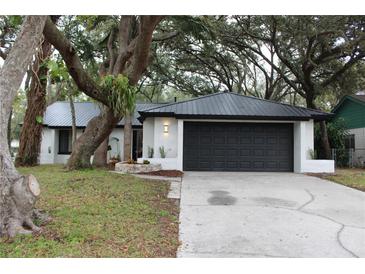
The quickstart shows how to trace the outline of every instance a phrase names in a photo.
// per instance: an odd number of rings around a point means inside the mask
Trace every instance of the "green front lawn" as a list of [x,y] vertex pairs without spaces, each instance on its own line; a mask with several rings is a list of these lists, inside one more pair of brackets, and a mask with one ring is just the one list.
[[39,236],[18,236],[12,244],[0,239],[0,257],[175,257],[178,244],[178,208],[174,202],[166,197],[169,187],[168,183],[145,180],[126,175],[114,174],[104,170],[66,171],[60,166],[48,165],[39,167],[19,169],[24,174],[34,173],[40,183],[42,192],[36,207],[45,210],[50,214],[53,220],[43,228],[43,233]]
[[361,190],[361,191],[365,191],[365,169],[353,169],[347,168],[349,169],[336,169],[336,173],[332,175],[322,175],[319,177],[326,179],[342,184],[346,186]]

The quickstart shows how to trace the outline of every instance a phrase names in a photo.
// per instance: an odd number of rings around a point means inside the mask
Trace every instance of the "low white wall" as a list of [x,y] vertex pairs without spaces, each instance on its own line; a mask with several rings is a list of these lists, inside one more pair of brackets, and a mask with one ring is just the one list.
[[143,163],[143,160],[147,160],[152,164],[161,164],[162,169],[169,170],[174,170],[178,169],[181,170],[177,167],[179,167],[178,162],[178,158],[140,158],[136,161],[139,163]]
[[301,172],[316,173],[334,173],[335,171],[335,164],[333,160],[305,160],[302,165],[302,167]]
[[308,121],[302,121],[294,122],[294,127],[293,131],[294,137],[294,172],[298,173],[302,173],[306,172],[311,173],[333,173],[335,170],[335,164],[333,160],[323,160],[311,159],[311,154],[310,152],[314,150],[314,124],[312,119]]

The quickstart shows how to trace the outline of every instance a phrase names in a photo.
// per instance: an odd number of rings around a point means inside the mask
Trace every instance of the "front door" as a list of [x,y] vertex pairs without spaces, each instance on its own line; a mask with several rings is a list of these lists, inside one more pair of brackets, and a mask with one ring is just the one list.
[[136,129],[134,130],[133,131],[132,150],[132,159],[136,161],[137,159],[142,157],[142,148],[143,134],[143,130],[141,129]]

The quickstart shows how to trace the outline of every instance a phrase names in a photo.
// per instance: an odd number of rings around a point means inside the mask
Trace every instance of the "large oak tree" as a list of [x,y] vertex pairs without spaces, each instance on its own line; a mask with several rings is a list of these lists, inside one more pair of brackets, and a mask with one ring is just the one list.
[[[87,95],[106,106],[100,115],[90,120],[84,132],[76,141],[73,147],[71,156],[68,161],[68,168],[72,169],[90,167],[90,158],[96,150],[109,135],[120,120],[125,115],[126,121],[130,120],[130,112],[119,108],[116,104],[115,100],[111,100],[112,95],[110,90],[105,90],[84,68],[80,60],[78,53],[73,45],[59,29],[55,25],[50,18],[48,18],[44,29],[44,34],[46,38],[60,53],[71,75],[79,89]],[[111,29],[109,33],[107,45],[108,57],[103,63],[103,68],[107,75],[111,75],[117,78],[120,74],[128,78],[128,83],[131,87],[135,86],[146,69],[148,64],[150,47],[153,33],[158,23],[162,20],[163,16],[120,16],[117,29]],[[124,137],[125,144],[124,148],[125,158],[129,158],[131,149],[130,145],[131,133],[131,124],[126,122],[124,130]],[[129,98],[124,98],[120,101],[127,100]]]
[[[337,83],[352,81],[343,76],[358,63],[365,61],[365,25],[364,17],[351,16],[248,16],[246,17],[235,17],[240,26],[240,32],[227,38],[232,43],[244,48],[248,48],[260,55],[265,59],[294,91],[305,99],[308,108],[318,109],[316,99],[330,89],[334,89]],[[276,59],[270,61],[247,41],[251,41],[258,43],[270,43],[273,47]],[[322,144],[325,158],[329,159],[331,155],[330,145],[328,139],[326,125],[324,121],[320,123]],[[280,61],[284,66],[280,68],[274,60]],[[286,75],[288,70],[290,74]]]
[[31,217],[34,204],[40,193],[39,185],[33,175],[23,176],[18,173],[13,164],[11,157],[7,140],[7,127],[12,103],[21,84],[26,71],[32,59],[33,55],[40,46],[43,28],[46,20],[46,16],[27,16],[24,20],[21,30],[4,63],[0,71],[0,235],[13,237],[19,233],[31,233],[31,231],[24,229],[24,225],[35,231],[40,229],[33,224]]

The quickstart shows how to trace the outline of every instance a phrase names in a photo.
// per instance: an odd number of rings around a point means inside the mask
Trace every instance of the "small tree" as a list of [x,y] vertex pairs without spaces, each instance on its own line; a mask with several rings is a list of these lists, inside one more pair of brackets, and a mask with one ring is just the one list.
[[[332,149],[336,149],[336,163],[342,166],[346,164],[348,160],[348,156],[345,150],[345,141],[348,135],[348,131],[347,130],[343,119],[338,119],[327,123],[327,129],[330,146]],[[317,123],[315,126],[315,147],[318,157],[322,159],[325,155],[321,141],[321,129]]]

